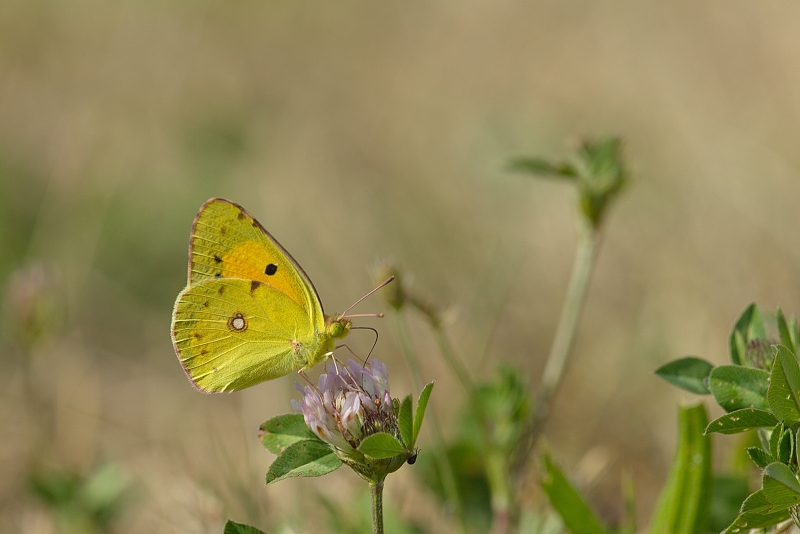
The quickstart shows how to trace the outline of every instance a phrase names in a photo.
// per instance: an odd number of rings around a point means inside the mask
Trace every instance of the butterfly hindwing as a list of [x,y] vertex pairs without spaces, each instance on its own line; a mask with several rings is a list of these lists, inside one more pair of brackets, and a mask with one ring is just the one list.
[[316,337],[314,328],[307,313],[289,296],[269,285],[260,282],[241,279],[210,278],[188,286],[179,296],[174,309],[172,331],[175,349],[188,376],[199,389],[208,392],[217,392],[241,389],[262,381],[278,377],[300,369],[305,362],[299,360],[293,348],[293,342],[314,344]]
[[194,222],[190,245],[189,286],[214,278],[234,278],[265,283],[282,293],[297,304],[310,318],[311,323],[319,327],[325,325],[321,303],[313,285],[308,277],[287,251],[248,213],[241,206],[223,199],[211,199],[202,206]]

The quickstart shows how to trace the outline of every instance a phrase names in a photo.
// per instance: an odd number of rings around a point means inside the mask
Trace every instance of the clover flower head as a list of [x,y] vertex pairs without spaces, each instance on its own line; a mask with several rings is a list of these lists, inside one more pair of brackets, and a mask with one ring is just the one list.
[[388,372],[385,364],[374,358],[364,366],[351,359],[344,365],[334,361],[328,363],[327,372],[320,375],[317,386],[307,385],[303,387],[296,383],[296,388],[304,394],[301,401],[292,401],[293,408],[303,415],[307,426],[321,439],[345,454],[352,454],[364,438],[378,432],[387,432],[393,435],[399,435],[394,404],[389,392]]

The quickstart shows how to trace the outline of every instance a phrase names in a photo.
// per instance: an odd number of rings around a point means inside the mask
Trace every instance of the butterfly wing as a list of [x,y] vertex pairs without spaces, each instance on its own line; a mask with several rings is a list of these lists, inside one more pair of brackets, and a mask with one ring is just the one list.
[[242,207],[225,199],[214,198],[207,201],[200,209],[195,219],[191,236],[188,281],[189,286],[214,278],[235,278],[262,282],[281,292],[303,309],[310,319],[310,324],[322,329],[324,325],[324,317],[321,302],[314,286],[301,267],[281,245]]
[[223,199],[210,199],[200,208],[193,225],[190,244],[188,286],[179,295],[173,312],[172,335],[174,347],[189,378],[201,391],[212,392],[237,390],[290,373],[319,360],[319,355],[333,348],[330,336],[326,334],[323,310],[315,288],[300,266],[262,226],[239,205]]
[[263,381],[279,377],[300,369],[306,363],[298,347],[317,351],[318,338],[307,333],[313,331],[307,312],[286,294],[267,284],[243,279],[210,278],[188,286],[179,296],[174,309],[172,329],[174,346],[185,371],[197,388],[205,392],[222,392],[242,389]]

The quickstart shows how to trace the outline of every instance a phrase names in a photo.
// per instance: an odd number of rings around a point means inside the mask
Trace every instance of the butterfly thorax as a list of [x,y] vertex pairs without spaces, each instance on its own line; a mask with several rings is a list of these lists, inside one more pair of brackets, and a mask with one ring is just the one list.
[[332,316],[325,315],[325,322],[324,331],[304,342],[294,341],[292,343],[295,356],[302,366],[303,370],[310,369],[328,357],[335,349],[335,339],[340,339],[345,337],[349,333],[351,322],[349,318],[334,315]]

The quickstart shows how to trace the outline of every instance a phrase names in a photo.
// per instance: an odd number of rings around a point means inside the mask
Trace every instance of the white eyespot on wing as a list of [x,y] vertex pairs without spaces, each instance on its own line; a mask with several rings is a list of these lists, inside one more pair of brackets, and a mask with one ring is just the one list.
[[228,325],[229,329],[235,332],[244,332],[247,328],[247,321],[244,316],[244,314],[240,312],[236,312],[233,316],[228,319]]

